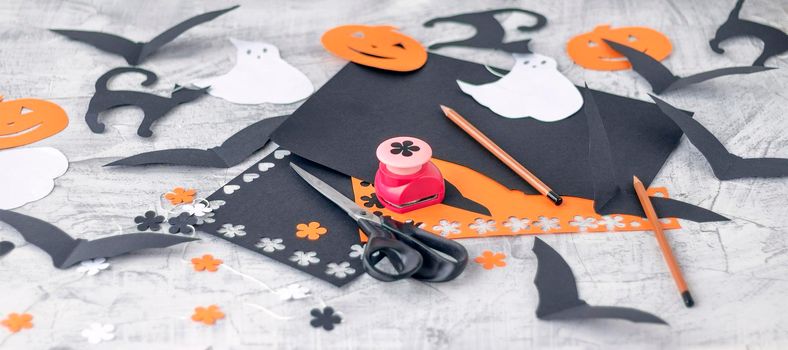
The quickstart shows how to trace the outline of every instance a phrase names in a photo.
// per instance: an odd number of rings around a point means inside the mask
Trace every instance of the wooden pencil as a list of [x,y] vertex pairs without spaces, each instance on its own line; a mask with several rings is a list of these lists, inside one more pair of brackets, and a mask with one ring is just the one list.
[[665,261],[668,267],[685,304],[688,308],[694,306],[694,301],[690,293],[681,271],[680,267],[673,254],[665,235],[658,217],[649,198],[643,183],[635,176],[633,176],[633,184],[641,205],[649,221],[653,227],[654,232]]
[[441,104],[440,106],[446,117],[456,124],[465,132],[479,143],[491,153],[539,192],[548,198],[556,205],[562,204],[562,198],[543,182],[506,152],[497,145],[468,121],[458,113],[452,109]]

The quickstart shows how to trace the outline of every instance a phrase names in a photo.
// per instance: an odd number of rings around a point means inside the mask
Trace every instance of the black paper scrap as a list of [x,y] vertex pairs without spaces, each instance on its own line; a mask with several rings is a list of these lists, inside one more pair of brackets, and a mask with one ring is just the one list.
[[[586,87],[583,92],[584,104],[583,109],[587,118],[589,138],[588,151],[591,169],[590,174],[594,188],[594,208],[597,213],[614,211],[620,208],[627,208],[640,204],[632,186],[622,179],[636,174],[621,174],[613,160],[614,155],[605,123],[599,112],[594,96],[594,91]],[[687,216],[697,218],[703,221],[727,221],[727,218],[708,210],[682,202],[661,197],[653,197],[652,201],[655,207],[668,212],[679,212]],[[636,214],[645,217],[642,209]]]
[[538,319],[549,320],[590,319],[602,318],[626,320],[641,323],[652,323],[668,325],[664,320],[650,313],[632,308],[609,306],[591,306],[579,297],[575,278],[570,267],[562,257],[554,249],[537,237],[534,237],[533,251],[537,258],[537,270],[534,281],[539,297],[539,303],[535,313]]
[[[365,273],[359,255],[352,254],[354,245],[361,245],[358,227],[353,219],[299,177],[289,166],[289,162],[293,162],[332,186],[349,198],[353,198],[351,178],[308,161],[288,152],[275,152],[264,158],[208,197],[207,201],[222,200],[226,203],[214,211],[214,222],[198,226],[198,230],[208,233],[307,273],[337,286],[342,286]],[[238,228],[244,233],[238,235]]]
[[248,126],[226,139],[220,146],[210,148],[206,150],[201,149],[187,148],[158,150],[139,154],[124,158],[105,165],[106,166],[133,166],[155,164],[192,166],[196,167],[227,168],[234,166],[242,162],[255,152],[263,148],[268,142],[271,133],[285,120],[287,116],[279,116],[261,120]]
[[11,242],[7,241],[0,241],[0,257],[4,256],[14,249],[15,245]]
[[644,53],[631,47],[608,40],[602,39],[612,48],[626,57],[632,65],[634,71],[636,72],[649,82],[654,92],[658,94],[682,88],[722,76],[748,74],[774,69],[770,67],[754,66],[727,67],[699,73],[683,78],[675,75],[659,61]]
[[[418,71],[405,74],[386,72],[350,64],[341,70],[298,109],[272,135],[273,141],[296,154],[341,173],[368,181],[373,179],[379,163],[374,151],[381,142],[392,137],[408,135],[427,141],[433,150],[433,157],[467,167],[484,175],[511,189],[530,194],[538,193],[474,140],[445,117],[439,105],[451,106],[506,151],[561,195],[594,199],[594,184],[589,174],[591,167],[588,155],[588,123],[582,109],[573,116],[557,122],[545,123],[530,118],[514,119],[502,118],[457,89],[456,79],[478,84],[499,80],[482,65],[430,53],[427,64]],[[620,177],[617,183],[630,182],[633,174],[650,183],[680,140],[681,130],[663,116],[655,104],[615,95],[594,91],[595,97],[606,126],[611,148],[622,151],[613,154],[613,160]],[[666,199],[660,212],[666,217],[677,217],[701,222],[718,220],[722,217],[701,208],[690,211],[679,201]],[[634,193],[623,196],[601,214],[644,214],[636,196]]]
[[238,5],[225,9],[201,14],[184,21],[162,33],[146,43],[142,42],[134,42],[122,37],[116,35],[99,32],[74,30],[56,29],[49,30],[67,37],[73,40],[79,41],[93,46],[103,51],[122,56],[131,65],[139,65],[150,56],[154,54],[156,50],[170,42],[188,30],[200,24],[205,23],[239,7]]
[[52,259],[54,266],[61,269],[67,268],[82,261],[98,258],[109,258],[143,249],[154,248],[163,248],[182,243],[198,240],[197,238],[151,233],[134,233],[111,236],[89,241],[84,239],[75,239],[54,225],[39,219],[11,211],[0,210],[0,221],[9,225],[20,233],[26,241],[38,247],[47,253]]
[[436,23],[447,22],[451,22],[473,26],[476,31],[473,37],[466,39],[457,41],[437,43],[429,46],[429,50],[435,50],[443,47],[454,46],[462,46],[466,47],[501,50],[512,53],[530,53],[529,45],[530,39],[504,43],[505,31],[501,24],[494,16],[503,13],[523,13],[532,16],[536,19],[536,23],[529,26],[518,26],[517,29],[522,32],[533,31],[543,28],[547,22],[547,18],[541,14],[532,11],[516,8],[506,8],[486,11],[467,13],[444,17],[434,18],[424,23],[424,27],[433,27]]
[[714,38],[709,41],[710,47],[717,53],[721,54],[726,51],[719,44],[728,39],[742,36],[755,37],[761,40],[763,44],[763,50],[753,63],[754,66],[764,66],[765,62],[771,57],[781,54],[788,51],[788,34],[777,28],[759,23],[741,19],[739,17],[744,0],[738,0],[735,6],[730,13],[726,21],[717,30]]
[[142,137],[149,137],[153,134],[151,128],[153,124],[179,105],[193,101],[205,95],[209,87],[198,89],[193,89],[175,85],[170,97],[164,97],[146,92],[125,90],[109,90],[107,86],[109,81],[116,76],[129,72],[144,74],[147,79],[140,84],[144,86],[149,86],[155,83],[158,78],[155,73],[144,69],[133,67],[119,67],[111,70],[99,77],[95,85],[96,92],[90,101],[85,118],[87,124],[94,133],[103,133],[105,125],[98,120],[99,114],[106,110],[124,106],[135,106],[143,110],[144,117],[136,133]]
[[689,140],[701,153],[706,159],[711,167],[713,172],[718,179],[725,180],[753,177],[767,178],[784,177],[788,176],[788,159],[780,158],[745,158],[729,153],[722,143],[707,129],[691,116],[652,95],[650,95],[662,112],[672,120],[682,130]]

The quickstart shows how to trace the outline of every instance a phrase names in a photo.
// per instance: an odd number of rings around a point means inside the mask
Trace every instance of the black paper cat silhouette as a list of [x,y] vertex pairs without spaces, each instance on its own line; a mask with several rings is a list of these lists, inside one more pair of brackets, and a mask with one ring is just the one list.
[[505,30],[494,16],[495,14],[514,12],[527,14],[535,17],[536,23],[530,26],[518,26],[517,29],[524,32],[529,31],[534,31],[540,29],[546,25],[547,21],[546,17],[536,12],[515,8],[505,8],[479,12],[467,13],[445,17],[434,18],[424,23],[424,27],[433,27],[435,23],[444,22],[454,22],[473,26],[476,30],[475,35],[469,38],[457,41],[438,43],[429,46],[430,51],[448,46],[462,46],[478,48],[495,49],[501,50],[512,53],[529,53],[531,52],[528,46],[530,39],[504,43]]
[[108,82],[114,77],[127,72],[134,72],[144,74],[147,79],[140,84],[144,86],[149,86],[155,83],[158,79],[155,73],[144,69],[133,67],[119,67],[111,70],[101,76],[95,84],[96,91],[90,102],[85,118],[87,124],[94,133],[102,133],[106,126],[98,120],[99,114],[106,110],[124,106],[136,106],[143,110],[144,117],[136,133],[143,138],[152,136],[151,125],[180,104],[191,102],[205,95],[208,87],[200,89],[193,89],[182,87],[176,84],[170,98],[139,91],[119,90],[111,90],[107,88]]
[[725,50],[720,47],[720,43],[730,38],[741,36],[749,36],[756,37],[762,41],[764,46],[761,54],[753,63],[754,66],[764,66],[766,60],[771,57],[782,53],[788,51],[788,35],[780,30],[776,28],[760,23],[740,19],[739,16],[744,0],[738,0],[725,23],[722,24],[717,30],[715,36],[709,43],[713,51],[720,54],[724,53]]

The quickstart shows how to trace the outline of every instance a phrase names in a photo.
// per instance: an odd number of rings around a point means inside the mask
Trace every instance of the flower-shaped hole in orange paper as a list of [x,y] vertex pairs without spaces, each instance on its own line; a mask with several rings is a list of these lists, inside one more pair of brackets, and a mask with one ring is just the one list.
[[296,228],[297,229],[296,236],[300,238],[306,238],[310,240],[316,240],[320,238],[320,236],[325,234],[329,231],[325,227],[321,227],[319,222],[312,221],[307,224],[302,223],[297,225]]
[[13,333],[18,332],[23,329],[29,329],[33,327],[32,321],[33,317],[32,315],[26,313],[20,314],[14,313],[10,313],[6,319],[2,320],[1,324],[9,329]]
[[218,268],[223,262],[223,261],[219,259],[215,259],[212,255],[208,254],[204,254],[201,258],[195,258],[191,259],[192,264],[195,271],[203,271],[216,272]]
[[481,264],[483,268],[488,270],[492,269],[496,267],[501,267],[506,266],[506,262],[504,260],[506,257],[506,255],[502,253],[493,253],[492,251],[486,250],[479,256],[475,258],[475,262]]
[[189,203],[193,202],[195,194],[196,194],[196,190],[192,189],[185,189],[182,187],[175,187],[172,191],[165,194],[165,198],[171,202],[174,205],[185,203]]
[[193,321],[202,323],[208,325],[213,325],[219,319],[224,318],[225,314],[221,312],[219,307],[216,305],[211,305],[207,307],[196,307],[194,313],[191,317]]

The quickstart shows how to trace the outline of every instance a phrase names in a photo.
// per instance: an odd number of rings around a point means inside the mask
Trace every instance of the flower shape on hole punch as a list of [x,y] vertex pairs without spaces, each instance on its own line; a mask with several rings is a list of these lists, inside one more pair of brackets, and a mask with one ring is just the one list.
[[416,146],[412,140],[406,140],[402,142],[395,142],[391,143],[391,153],[397,155],[395,154],[400,154],[405,157],[409,157],[413,155],[413,153],[419,151],[420,147]]

